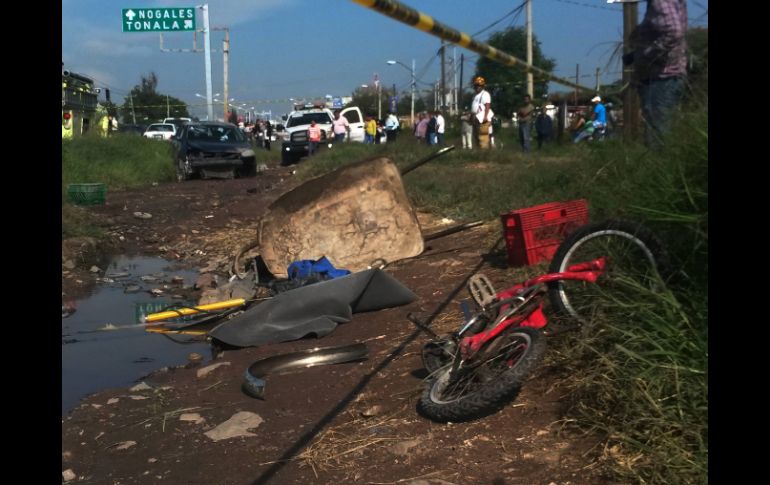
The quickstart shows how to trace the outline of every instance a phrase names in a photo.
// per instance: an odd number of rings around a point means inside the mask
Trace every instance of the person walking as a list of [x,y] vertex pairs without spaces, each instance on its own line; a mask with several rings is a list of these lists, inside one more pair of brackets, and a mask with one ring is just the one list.
[[491,95],[485,89],[485,79],[481,76],[476,76],[473,80],[473,86],[476,94],[472,101],[471,110],[473,117],[474,138],[478,147],[482,149],[490,149],[489,131],[493,114],[491,107]]
[[264,140],[264,145],[266,150],[271,151],[271,139],[273,131],[272,124],[270,120],[265,121]]
[[419,116],[419,121],[415,128],[415,136],[419,144],[420,143],[427,143],[427,128],[429,120],[428,121],[427,113],[422,112]]
[[317,125],[315,120],[312,120],[310,125],[308,128],[308,152],[309,156],[313,156],[315,152],[321,139],[321,128]]
[[374,144],[374,138],[377,134],[377,123],[372,115],[365,118],[365,135],[364,144]]
[[538,150],[542,149],[543,143],[551,140],[553,129],[553,123],[545,108],[543,106],[540,110],[538,115],[535,120],[535,128],[538,144]]
[[444,136],[445,130],[445,120],[443,116],[440,111],[435,111],[436,123],[436,137],[435,135],[436,144],[443,145]]
[[434,112],[430,112],[429,115],[430,117],[427,124],[425,138],[428,145],[436,145],[436,134],[437,120]]
[[346,136],[350,131],[350,126],[348,120],[343,116],[341,114],[340,110],[336,110],[334,113],[335,118],[332,123],[333,127],[334,139],[334,143],[341,143],[345,141]]
[[687,9],[686,0],[648,0],[644,19],[630,34],[631,52],[623,56],[623,64],[633,66],[632,81],[635,85],[640,96],[642,115],[646,126],[645,135],[645,143],[649,146],[660,146],[664,137],[669,131],[673,113],[683,96],[687,70],[686,36],[687,30]]
[[517,111],[519,136],[521,146],[524,153],[530,153],[531,137],[531,127],[530,122],[532,114],[534,110],[534,106],[532,105],[530,96],[528,94],[523,96],[523,103]]
[[462,114],[460,118],[461,122],[461,133],[462,149],[472,149],[473,145],[472,141],[473,137],[473,131],[472,116],[470,112],[467,111]]
[[399,122],[397,116],[391,112],[388,116],[385,123],[385,130],[388,143],[395,142],[396,140],[399,128]]

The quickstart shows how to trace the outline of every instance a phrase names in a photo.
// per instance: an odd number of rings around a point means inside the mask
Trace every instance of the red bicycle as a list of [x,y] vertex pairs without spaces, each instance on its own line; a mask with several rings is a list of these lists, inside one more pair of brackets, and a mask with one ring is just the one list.
[[430,373],[425,390],[418,403],[418,411],[430,419],[441,422],[458,422],[472,420],[494,413],[513,400],[526,379],[542,359],[546,349],[545,334],[549,332],[544,306],[547,294],[555,312],[575,322],[575,327],[628,317],[628,309],[640,304],[654,304],[654,295],[664,287],[663,275],[667,273],[668,259],[663,246],[654,234],[639,224],[626,221],[612,220],[581,227],[568,236],[557,250],[547,273],[496,293],[488,278],[481,274],[475,275],[468,281],[468,289],[477,309],[459,330],[446,337],[427,343],[422,350],[423,364]]

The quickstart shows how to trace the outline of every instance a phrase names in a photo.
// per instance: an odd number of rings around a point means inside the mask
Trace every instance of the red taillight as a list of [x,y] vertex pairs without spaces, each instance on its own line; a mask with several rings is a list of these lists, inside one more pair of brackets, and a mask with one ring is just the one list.
[[71,118],[71,114],[67,112],[63,114],[63,119],[65,120],[69,120]]

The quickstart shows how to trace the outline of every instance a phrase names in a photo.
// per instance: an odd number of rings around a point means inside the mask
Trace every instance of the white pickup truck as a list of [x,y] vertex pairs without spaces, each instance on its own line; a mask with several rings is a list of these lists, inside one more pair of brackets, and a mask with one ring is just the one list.
[[[285,126],[286,130],[282,134],[283,139],[281,149],[282,154],[281,165],[288,165],[295,163],[303,156],[308,154],[308,139],[307,130],[313,120],[321,129],[321,146],[327,146],[331,148],[334,137],[332,127],[334,116],[333,112],[327,108],[313,108],[292,111],[286,118]],[[362,113],[358,107],[349,107],[341,110],[341,116],[345,117],[349,123],[350,131],[346,141],[364,142],[364,125]]]

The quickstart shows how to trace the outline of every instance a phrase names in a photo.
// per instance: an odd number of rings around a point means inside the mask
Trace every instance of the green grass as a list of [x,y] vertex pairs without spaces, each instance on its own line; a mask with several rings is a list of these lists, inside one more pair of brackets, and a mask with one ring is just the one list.
[[89,183],[104,183],[108,198],[110,191],[145,187],[153,183],[174,180],[175,174],[171,144],[130,135],[117,135],[112,137],[88,136],[62,141],[62,237],[87,236],[100,237],[102,232],[90,217],[87,211],[70,203],[67,194],[68,184]]
[[64,196],[69,183],[105,183],[108,191],[138,188],[153,183],[173,180],[175,176],[171,144],[136,136],[118,135],[109,138],[87,136],[71,140],[62,140],[62,192]]

